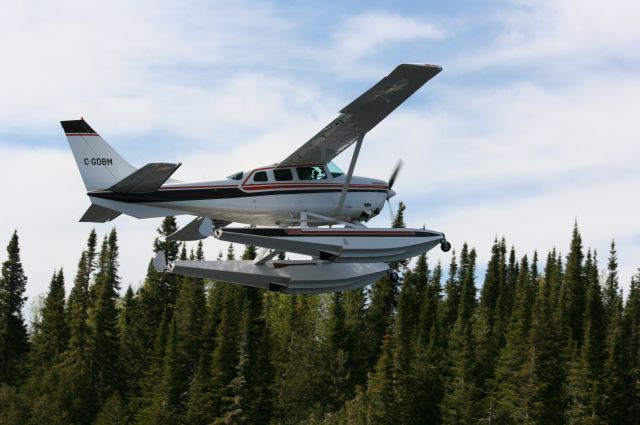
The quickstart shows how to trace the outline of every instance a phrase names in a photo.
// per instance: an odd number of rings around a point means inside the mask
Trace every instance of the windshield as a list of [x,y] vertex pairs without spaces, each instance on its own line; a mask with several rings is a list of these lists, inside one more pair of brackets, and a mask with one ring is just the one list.
[[227,179],[234,180],[241,180],[243,176],[243,172],[240,172],[236,173],[226,177]]
[[340,177],[338,176],[344,175],[344,173],[337,165],[332,162],[329,162],[327,165],[328,169],[331,174],[333,178]]

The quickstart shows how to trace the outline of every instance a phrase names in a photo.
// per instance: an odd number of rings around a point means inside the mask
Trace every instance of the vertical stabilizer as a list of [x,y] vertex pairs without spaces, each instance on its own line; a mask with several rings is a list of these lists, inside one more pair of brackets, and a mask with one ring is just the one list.
[[120,156],[117,152],[82,119],[78,120],[60,121],[63,127],[81,175],[87,190],[107,189],[136,171],[134,167]]

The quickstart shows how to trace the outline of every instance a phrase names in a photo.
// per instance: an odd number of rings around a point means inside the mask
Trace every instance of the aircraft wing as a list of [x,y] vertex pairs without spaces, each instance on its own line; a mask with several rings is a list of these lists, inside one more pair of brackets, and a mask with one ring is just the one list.
[[368,132],[373,128],[423,85],[442,70],[441,66],[429,65],[401,64],[388,75],[367,91],[340,111],[340,115],[277,166],[292,166],[306,164],[323,164],[330,161],[356,141],[359,134]]

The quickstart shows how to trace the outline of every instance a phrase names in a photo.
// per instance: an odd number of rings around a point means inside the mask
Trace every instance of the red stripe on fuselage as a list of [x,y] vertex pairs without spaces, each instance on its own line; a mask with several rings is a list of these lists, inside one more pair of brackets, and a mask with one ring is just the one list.
[[[163,187],[158,190],[160,191],[164,191],[196,189],[215,189],[238,188],[247,191],[273,190],[282,189],[295,189],[334,188],[338,189],[343,187],[343,184],[321,183],[304,184],[296,183],[285,183],[281,184],[253,184],[241,186],[239,185],[196,185],[173,187]],[[351,189],[387,189],[387,185],[368,185],[356,184],[348,186]]]
[[220,185],[216,186],[202,185],[195,185],[191,186],[169,187],[162,187],[158,189],[159,191],[172,190],[176,190],[197,189],[207,189],[228,188],[236,188],[239,186],[235,185]]
[[[302,183],[295,183],[291,184],[253,184],[241,186],[241,189],[246,191],[267,190],[294,188],[333,188],[340,189],[345,186],[341,184],[321,183],[306,184]],[[353,185],[349,185],[349,188],[362,189],[387,189],[387,185],[369,185],[355,184]]]

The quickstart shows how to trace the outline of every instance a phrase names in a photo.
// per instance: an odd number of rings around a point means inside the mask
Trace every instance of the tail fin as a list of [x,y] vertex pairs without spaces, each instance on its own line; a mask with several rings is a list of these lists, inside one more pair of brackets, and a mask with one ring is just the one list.
[[82,119],[78,120],[60,121],[65,132],[82,178],[87,190],[107,189],[133,173],[137,169],[124,159]]

